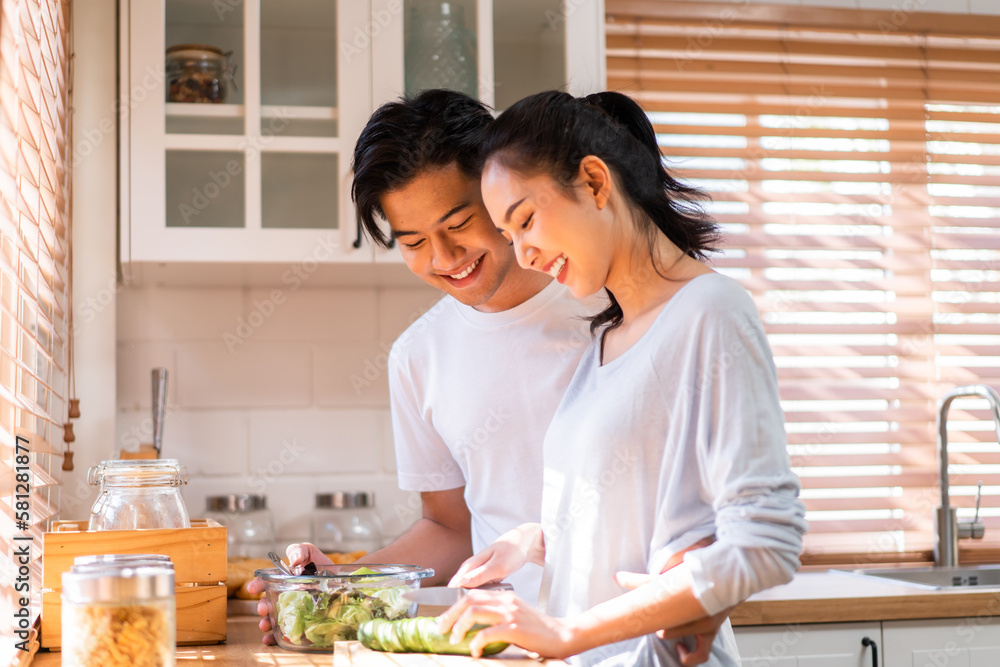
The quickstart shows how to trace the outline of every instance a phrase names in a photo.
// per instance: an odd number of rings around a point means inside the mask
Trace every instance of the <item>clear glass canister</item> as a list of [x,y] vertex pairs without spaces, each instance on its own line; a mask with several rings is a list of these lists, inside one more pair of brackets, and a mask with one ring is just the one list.
[[361,551],[369,553],[382,547],[382,525],[374,505],[374,494],[370,492],[341,492],[316,494],[315,499],[315,509],[312,519],[312,542],[325,552],[342,552],[347,553]]
[[62,575],[62,667],[174,667],[176,663],[176,610],[174,594],[175,577],[172,565],[148,561],[76,565]]
[[227,527],[228,555],[232,557],[266,558],[268,553],[275,550],[275,527],[272,512],[266,507],[266,496],[249,494],[230,494],[228,495],[208,497],[206,518],[212,518]]
[[167,101],[185,103],[224,103],[227,94],[228,82],[233,75],[229,59],[231,52],[224,52],[216,47],[198,44],[180,44],[169,47],[166,51]]
[[188,471],[174,459],[105,460],[88,470],[88,483],[100,486],[100,492],[92,508],[89,525],[89,530],[169,529],[190,527],[190,519],[178,487],[188,482]]

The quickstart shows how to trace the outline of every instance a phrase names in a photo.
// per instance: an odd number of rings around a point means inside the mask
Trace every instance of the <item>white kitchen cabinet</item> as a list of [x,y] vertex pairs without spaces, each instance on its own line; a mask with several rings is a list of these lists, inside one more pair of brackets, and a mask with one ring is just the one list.
[[[123,262],[372,262],[371,248],[357,244],[357,226],[349,196],[351,150],[371,111],[371,59],[367,50],[358,56],[340,47],[354,41],[356,29],[369,25],[371,8],[368,0],[133,0],[122,4],[121,254]],[[236,80],[224,103],[166,103],[165,48],[178,44],[205,44],[232,52]]]
[[[361,236],[350,196],[352,152],[356,139],[375,107],[404,93],[409,15],[428,0],[128,0],[121,5],[120,217],[121,261],[133,269],[144,266],[299,264],[397,262],[398,251],[373,251]],[[458,0],[449,3],[465,11],[467,29],[475,32],[478,97],[499,109],[530,93],[561,87],[578,94],[604,88],[604,0]],[[165,48],[179,44],[207,44],[230,52],[237,68],[225,103],[167,103]]]
[[862,642],[866,637],[877,643],[880,665],[883,661],[881,626],[878,622],[860,623],[800,624],[780,626],[741,626],[734,629],[743,667],[873,667],[873,650]]
[[[458,0],[449,4],[459,6],[464,16],[466,29],[475,33],[478,99],[500,111],[527,95],[551,89],[563,89],[580,96],[606,88],[604,36],[604,0]],[[413,9],[421,0],[372,0],[373,45],[373,100],[375,108],[410,91],[406,77],[408,47],[414,32]],[[400,262],[398,249],[385,250],[375,249],[376,262]]]
[[886,621],[882,623],[885,652],[884,667],[997,667],[1000,663],[1000,624],[995,616],[1000,603],[983,609],[980,613],[961,618],[905,621]]

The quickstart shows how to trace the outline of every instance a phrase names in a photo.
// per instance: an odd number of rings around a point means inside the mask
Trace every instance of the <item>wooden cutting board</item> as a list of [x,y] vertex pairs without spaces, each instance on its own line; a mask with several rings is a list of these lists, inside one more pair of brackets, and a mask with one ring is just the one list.
[[334,667],[468,667],[481,666],[500,667],[529,666],[536,667],[541,664],[551,667],[566,665],[562,660],[542,660],[529,658],[525,652],[515,647],[510,647],[498,655],[487,658],[476,659],[464,656],[405,653],[389,653],[370,650],[356,641],[335,642],[334,658],[333,663]]

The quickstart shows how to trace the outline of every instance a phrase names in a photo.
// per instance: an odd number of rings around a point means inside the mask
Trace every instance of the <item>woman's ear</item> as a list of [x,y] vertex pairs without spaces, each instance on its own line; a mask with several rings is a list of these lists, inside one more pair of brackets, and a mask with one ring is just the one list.
[[610,196],[611,184],[611,177],[610,170],[605,162],[600,157],[589,155],[583,158],[580,163],[578,177],[582,182],[586,189],[587,194],[591,197],[599,210],[606,206]]

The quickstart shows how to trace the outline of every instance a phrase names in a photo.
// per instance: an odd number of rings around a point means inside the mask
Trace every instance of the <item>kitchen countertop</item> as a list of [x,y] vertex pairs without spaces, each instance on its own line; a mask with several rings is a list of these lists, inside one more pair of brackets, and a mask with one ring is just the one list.
[[[331,666],[346,667],[368,665],[399,665],[400,661],[388,659],[389,654],[367,655],[375,653],[361,647],[358,642],[343,642],[333,661],[330,653],[311,653],[290,651],[274,646],[264,646],[261,642],[261,634],[258,626],[259,616],[229,616],[227,623],[228,641],[224,644],[197,646],[181,646],[177,648],[177,664],[189,667],[203,664],[212,667],[244,666],[293,667]],[[471,658],[459,656],[435,656],[416,654],[406,654],[405,663],[408,667],[437,667],[441,665],[458,666],[484,664]],[[39,651],[31,663],[32,667],[59,667],[61,663],[61,652]],[[498,667],[505,665],[537,665],[544,664],[548,667],[558,667],[566,664],[561,661],[540,661],[524,658],[501,661],[490,659],[487,663]]]
[[[734,626],[898,620],[967,617],[987,613],[994,615],[1000,612],[1000,588],[985,589],[927,590],[865,578],[824,572],[798,573],[792,582],[757,594],[736,608],[730,617]],[[261,644],[257,616],[229,616],[227,629],[229,638],[226,644],[177,647],[178,662],[190,667],[200,664],[222,667],[229,665],[265,665],[272,667],[331,666],[331,654],[294,652]],[[409,654],[406,664],[415,667],[422,666],[476,664],[474,660],[453,656],[423,656]],[[363,661],[362,651],[346,643],[338,653],[335,665],[344,667],[376,663]],[[59,667],[61,653],[40,651],[31,664],[40,667]],[[563,665],[562,661],[546,661],[549,666]],[[509,664],[527,664],[532,661],[516,660]]]
[[1000,610],[1000,588],[964,588],[952,590],[927,590],[900,584],[886,583],[866,577],[823,572],[797,573],[789,584],[773,588],[753,596],[734,610],[730,617],[733,625],[779,625],[797,623],[818,623],[949,618],[975,616],[982,613],[997,614]]

